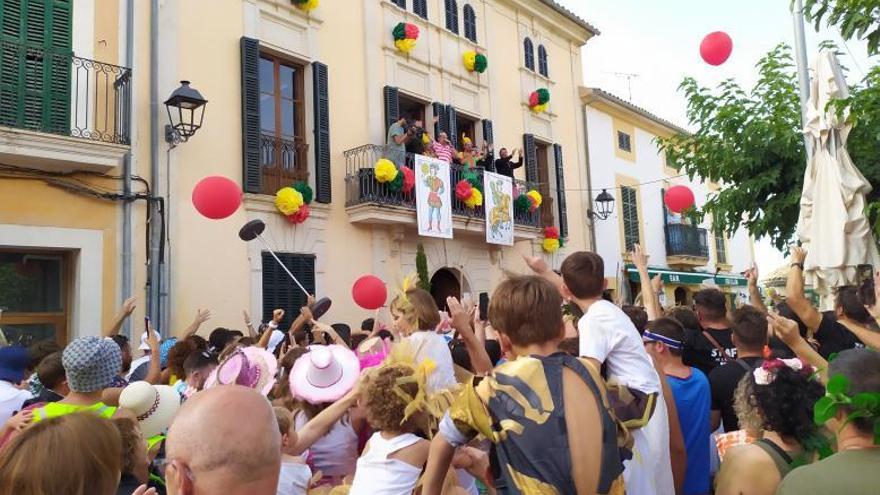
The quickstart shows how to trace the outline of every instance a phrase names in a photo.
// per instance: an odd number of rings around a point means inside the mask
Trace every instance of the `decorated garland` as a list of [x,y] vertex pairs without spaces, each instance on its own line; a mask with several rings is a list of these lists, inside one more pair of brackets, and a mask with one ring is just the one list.
[[550,97],[549,91],[545,88],[539,88],[531,93],[529,97],[529,106],[534,113],[541,113],[546,111],[549,105]]
[[554,253],[564,246],[564,240],[560,238],[558,229],[554,226],[544,228],[544,239],[542,243],[542,249],[547,253]]
[[413,191],[415,184],[415,175],[413,170],[406,166],[398,168],[393,162],[385,158],[377,160],[374,166],[374,176],[377,182],[388,185],[389,190],[393,192],[401,192],[408,194]]
[[401,22],[399,23],[393,28],[392,33],[395,41],[394,43],[397,49],[403,53],[408,54],[415,48],[419,33],[418,27],[413,24]]
[[299,224],[304,222],[310,215],[310,210],[309,205],[313,198],[313,192],[310,186],[304,182],[298,182],[290,186],[279,189],[276,193],[275,203],[276,207],[287,219],[291,224]]
[[319,0],[291,0],[294,5],[301,10],[308,12],[317,8],[319,4]]
[[473,50],[464,51],[463,58],[463,63],[466,69],[471,72],[483,73],[486,69],[488,65],[488,61],[486,56]]
[[526,192],[520,192],[514,202],[514,207],[517,212],[523,214],[536,211],[541,206],[543,198],[537,190],[532,189]]
[[481,191],[476,187],[474,187],[470,181],[466,179],[462,179],[456,184],[455,191],[456,198],[463,202],[469,208],[473,209],[483,204],[483,196]]

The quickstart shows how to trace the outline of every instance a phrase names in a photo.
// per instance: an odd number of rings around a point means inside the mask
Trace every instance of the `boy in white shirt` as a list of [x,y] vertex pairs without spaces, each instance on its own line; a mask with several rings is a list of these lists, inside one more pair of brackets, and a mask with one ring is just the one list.
[[620,308],[601,298],[606,286],[603,260],[598,254],[590,252],[576,252],[566,258],[561,267],[561,277],[549,269],[541,258],[526,258],[526,262],[534,272],[553,282],[559,289],[564,299],[576,304],[585,314],[578,322],[580,356],[585,357],[599,369],[606,365],[608,381],[628,388],[634,399],[627,404],[619,404],[615,409],[619,418],[631,430],[634,441],[633,457],[624,463],[624,475],[628,495],[672,495],[674,491],[669,446],[669,424],[659,376],[636,328]]

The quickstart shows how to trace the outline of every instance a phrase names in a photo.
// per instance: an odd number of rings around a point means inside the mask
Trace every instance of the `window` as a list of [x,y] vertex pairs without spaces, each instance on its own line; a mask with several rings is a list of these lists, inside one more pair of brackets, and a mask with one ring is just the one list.
[[556,225],[556,221],[554,215],[554,196],[551,191],[550,186],[553,180],[548,162],[548,147],[545,143],[535,142],[535,154],[538,178],[538,192],[542,195],[543,199],[542,205],[539,210],[543,227]]
[[64,253],[49,251],[0,251],[0,308],[4,308],[2,330],[9,343],[18,343],[26,345],[39,340],[52,339],[65,344],[68,318],[68,309],[69,257]]
[[534,50],[532,41],[528,37],[523,40],[524,56],[524,61],[526,68],[530,70],[534,70]]
[[413,12],[422,18],[427,20],[428,18],[427,0],[413,0]]
[[637,189],[632,187],[621,186],[621,212],[623,224],[624,243],[626,252],[630,252],[635,244],[640,243],[639,219],[638,214],[638,193]]
[[548,78],[548,68],[547,53],[545,48],[542,43],[538,48],[538,69],[540,74]]
[[725,237],[723,233],[715,233],[714,236],[715,240],[716,254],[716,264],[727,264]]
[[476,24],[475,10],[469,4],[465,4],[463,8],[464,36],[471,41],[475,43],[477,42]]
[[631,144],[631,137],[629,134],[622,131],[618,131],[617,136],[618,148],[623,151],[628,153],[632,151]]
[[308,147],[305,141],[304,124],[303,77],[304,67],[267,54],[261,54],[259,64],[260,98],[261,163],[263,176],[262,187],[264,193],[271,194],[294,181],[308,181],[307,151]]
[[458,11],[457,4],[456,0],[445,0],[446,25],[446,29],[455,33],[455,34],[459,34],[458,19]]
[[406,0],[392,0],[392,3],[403,9],[406,9]]
[[[302,307],[306,305],[307,301],[306,297],[296,284],[289,277],[269,252],[263,252],[261,257],[262,269],[262,302],[263,322],[271,319],[274,310],[280,308],[285,310],[285,317],[280,328],[288,328],[292,321],[293,315],[298,315]],[[309,293],[315,294],[315,256],[310,254],[276,253],[278,257],[284,265],[300,282]]]

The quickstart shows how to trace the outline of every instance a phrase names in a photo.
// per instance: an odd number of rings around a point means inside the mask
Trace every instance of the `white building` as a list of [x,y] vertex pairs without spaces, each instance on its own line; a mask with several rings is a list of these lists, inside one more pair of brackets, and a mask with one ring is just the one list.
[[639,291],[638,275],[630,261],[632,246],[637,243],[646,248],[649,255],[649,274],[662,274],[665,285],[665,304],[691,305],[693,293],[703,287],[715,285],[729,295],[729,301],[746,297],[746,281],[740,273],[750,266],[754,258],[753,242],[744,228],[732,236],[714,234],[708,216],[697,226],[689,219],[668,211],[663,202],[664,191],[675,185],[687,185],[693,192],[699,209],[710,193],[718,189],[718,185],[688,178],[676,170],[666,166],[664,155],[655,139],[687,131],[601,89],[582,88],[581,95],[586,123],[591,190],[594,198],[604,189],[615,198],[613,213],[604,220],[593,216],[596,251],[605,259],[605,273],[614,296],[630,302]]

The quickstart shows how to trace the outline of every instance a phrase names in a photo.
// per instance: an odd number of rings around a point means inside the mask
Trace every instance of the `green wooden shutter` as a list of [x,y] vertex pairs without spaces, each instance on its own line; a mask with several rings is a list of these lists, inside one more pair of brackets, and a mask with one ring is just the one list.
[[445,12],[446,16],[445,23],[446,29],[456,34],[460,33],[459,32],[458,21],[458,9],[456,0],[445,0]]
[[445,114],[446,118],[446,124],[448,136],[451,143],[454,148],[458,149],[457,120],[457,113],[455,109],[452,105],[447,105]]
[[327,204],[331,202],[332,193],[330,148],[328,69],[325,64],[313,61],[312,66],[314,94],[313,98],[314,102],[315,148],[315,201]]
[[241,52],[241,70],[242,126],[243,172],[243,187],[246,192],[255,193],[262,193],[262,182],[259,92],[259,40],[243,37],[240,42]]
[[[46,17],[43,24],[45,31],[43,37],[47,55],[44,59],[44,88],[42,102],[42,125],[45,132],[68,134],[70,130],[71,76],[72,53],[71,46],[72,2],[68,0],[47,0]],[[92,123],[94,117],[86,114],[82,125],[86,127]],[[89,71],[81,71],[85,77],[90,77]],[[95,90],[86,85],[85,88],[91,92]],[[78,84],[88,84],[80,80]],[[99,80],[94,84],[100,84]]]
[[432,108],[433,116],[437,117],[437,120],[434,124],[434,136],[433,136],[435,140],[439,139],[439,134],[442,132],[448,132],[446,119],[446,109],[445,105],[439,102],[432,102]]
[[399,95],[398,88],[391,86],[385,86],[383,90],[384,98],[386,124],[385,127],[386,133],[390,126],[400,118],[399,103]]
[[487,119],[483,119],[482,122],[483,138],[484,142],[490,144],[494,143],[493,124],[491,120]]
[[631,187],[621,186],[622,211],[624,234],[625,250],[628,252],[633,249],[633,245],[640,242],[639,235],[639,227],[637,190]]
[[428,19],[428,13],[427,0],[413,0],[413,12],[417,15],[421,17],[426,20]]
[[568,238],[567,212],[564,171],[562,148],[560,144],[554,144],[553,147],[556,171],[557,205],[559,232],[561,238]]
[[525,162],[526,176],[526,180],[529,182],[534,183],[538,181],[538,170],[536,146],[534,135],[530,134],[524,134],[523,139],[523,145]]
[[24,39],[22,27],[22,7],[26,8],[26,0],[0,0],[0,124],[7,126],[19,126],[23,118],[24,64]]
[[[287,327],[291,322],[292,316],[299,313],[300,308],[306,305],[307,300],[305,295],[287,275],[282,268],[269,253],[265,252],[261,255],[262,269],[262,296],[263,322],[271,319],[274,309],[284,309],[286,315],[282,326]],[[309,293],[315,294],[315,256],[308,254],[276,253],[278,257],[284,265],[300,282]]]

